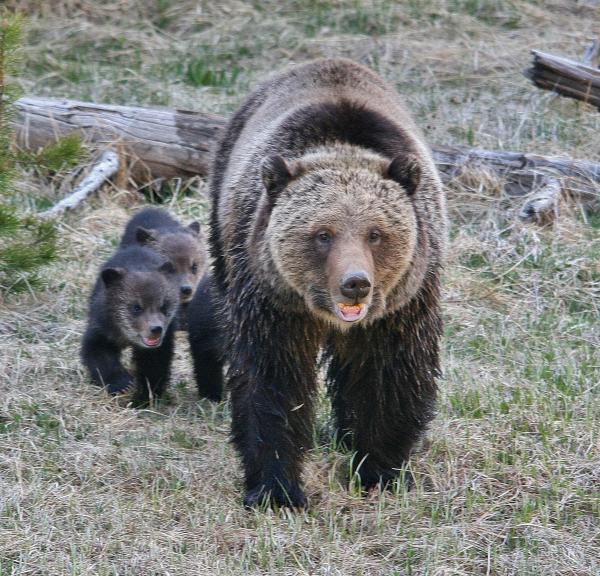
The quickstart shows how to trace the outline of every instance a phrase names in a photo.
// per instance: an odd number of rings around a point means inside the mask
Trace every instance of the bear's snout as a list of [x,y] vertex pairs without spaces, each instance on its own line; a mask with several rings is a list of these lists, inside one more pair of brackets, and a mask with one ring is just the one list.
[[370,281],[367,273],[363,271],[349,272],[343,276],[339,286],[342,295],[354,301],[357,301],[368,296],[371,290],[371,281]]

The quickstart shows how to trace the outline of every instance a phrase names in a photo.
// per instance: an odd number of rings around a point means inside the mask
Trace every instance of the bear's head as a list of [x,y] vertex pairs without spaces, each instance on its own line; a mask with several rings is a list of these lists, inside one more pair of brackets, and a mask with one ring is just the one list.
[[168,261],[155,270],[141,271],[118,267],[109,267],[102,270],[101,275],[106,291],[106,301],[114,321],[118,326],[123,336],[131,345],[144,348],[155,348],[161,345],[166,331],[176,312],[178,301],[178,291],[173,279],[175,272],[173,265]]
[[263,209],[269,213],[266,234],[268,250],[278,273],[291,288],[302,297],[311,312],[342,329],[380,317],[386,312],[386,299],[407,272],[415,255],[417,239],[417,222],[412,199],[418,192],[421,173],[419,163],[413,154],[404,154],[391,160],[364,151],[348,155],[315,153],[294,161],[287,161],[278,155],[265,157],[262,164],[262,178],[264,186]]
[[193,222],[182,231],[170,233],[160,233],[154,230],[140,227],[136,231],[136,240],[140,245],[150,247],[171,262],[175,270],[175,275],[174,279],[179,289],[179,302],[188,303],[191,299],[199,281],[207,267],[207,255],[203,239],[200,234],[200,226],[198,222]]

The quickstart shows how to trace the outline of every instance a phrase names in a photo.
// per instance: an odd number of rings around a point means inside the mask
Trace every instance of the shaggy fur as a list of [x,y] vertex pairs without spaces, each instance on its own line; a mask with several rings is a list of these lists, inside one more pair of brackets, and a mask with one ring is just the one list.
[[124,348],[131,348],[135,373],[135,383],[134,405],[146,404],[150,397],[159,397],[168,384],[174,343],[172,321],[177,310],[178,292],[173,277],[175,273],[172,264],[150,249],[138,246],[130,246],[121,249],[103,265],[90,298],[88,321],[82,344],[81,357],[94,383],[105,388],[111,395],[122,392],[132,387],[132,379],[121,363],[120,356]]
[[215,401],[221,401],[223,396],[223,364],[222,360],[223,346],[223,331],[219,323],[217,314],[218,310],[215,291],[208,273],[201,281],[187,310],[188,336],[198,391],[200,396]]
[[439,278],[446,238],[446,217],[443,190],[428,149],[397,94],[371,71],[348,60],[320,60],[291,68],[269,80],[253,92],[230,121],[216,152],[211,185],[213,205],[210,243],[217,286],[221,294],[229,333],[228,359],[232,406],[232,436],[243,462],[247,489],[245,504],[250,506],[265,500],[300,507],[306,503],[301,486],[302,459],[312,440],[317,357],[321,348],[328,363],[328,386],[339,432],[356,452],[356,471],[364,487],[385,483],[397,476],[434,413],[440,335]]
[[163,209],[151,207],[142,210],[132,217],[126,226],[121,242],[121,248],[137,244],[151,248],[173,264],[175,271],[173,278],[179,290],[179,297],[183,312],[179,315],[178,328],[183,329],[185,325],[186,314],[184,308],[191,301],[194,292],[207,267],[207,256],[204,237],[201,233],[200,225],[196,220],[185,227]]

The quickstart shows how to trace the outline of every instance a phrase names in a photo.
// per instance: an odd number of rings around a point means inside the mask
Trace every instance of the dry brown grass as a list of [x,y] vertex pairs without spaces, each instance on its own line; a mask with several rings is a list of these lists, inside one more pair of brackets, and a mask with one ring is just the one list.
[[[458,183],[448,191],[453,224],[445,287],[446,330],[440,411],[425,446],[413,459],[416,489],[361,497],[345,489],[345,456],[330,446],[316,446],[308,458],[305,477],[311,508],[304,513],[242,511],[240,467],[228,441],[229,413],[226,405],[216,407],[196,399],[185,341],[180,341],[170,403],[138,412],[104,396],[88,383],[77,358],[87,296],[99,262],[112,251],[132,207],[131,194],[107,187],[100,196],[61,222],[61,260],[46,271],[47,289],[9,298],[2,306],[0,322],[0,574],[87,574],[118,575],[178,574],[465,575],[554,575],[597,576],[600,572],[600,325],[600,217],[566,210],[552,229],[540,230],[515,223],[513,206],[501,197],[497,181],[476,179]],[[162,1],[8,0],[30,12],[23,84],[27,92],[124,103],[160,104],[229,113],[257,79],[287,63],[321,55],[345,55],[367,63],[400,88],[432,142],[563,153],[600,160],[599,114],[583,105],[536,91],[518,73],[528,64],[530,46],[575,56],[582,53],[600,15],[598,2],[454,0],[412,0],[405,3],[310,0],[279,3]],[[175,196],[169,205],[181,218],[207,218],[201,183],[194,183],[190,194]],[[23,174],[23,202],[33,209],[55,199],[60,182],[47,183]],[[325,399],[318,420],[326,421]]]

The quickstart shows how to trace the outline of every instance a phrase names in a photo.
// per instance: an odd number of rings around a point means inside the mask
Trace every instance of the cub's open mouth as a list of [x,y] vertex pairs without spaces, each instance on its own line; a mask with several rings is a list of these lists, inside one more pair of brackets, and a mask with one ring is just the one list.
[[342,320],[346,322],[355,322],[364,318],[368,310],[368,305],[363,303],[353,304],[337,303],[335,310],[338,317]]
[[161,342],[161,337],[159,336],[157,337],[143,337],[142,339],[145,345],[149,347],[154,347],[158,346]]

